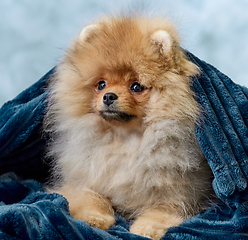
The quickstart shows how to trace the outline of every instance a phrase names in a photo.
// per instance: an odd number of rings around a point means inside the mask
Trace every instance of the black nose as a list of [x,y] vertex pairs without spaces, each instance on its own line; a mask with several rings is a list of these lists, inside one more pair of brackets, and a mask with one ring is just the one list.
[[109,92],[111,93],[106,93],[103,97],[103,103],[109,106],[110,105],[116,100],[118,99],[118,97],[115,93]]

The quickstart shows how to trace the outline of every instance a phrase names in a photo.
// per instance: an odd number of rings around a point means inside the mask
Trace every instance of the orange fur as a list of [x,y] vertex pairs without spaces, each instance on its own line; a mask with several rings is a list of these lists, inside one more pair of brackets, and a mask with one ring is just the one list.
[[178,226],[183,220],[183,218],[173,213],[168,213],[164,211],[162,210],[164,209],[152,209],[152,208],[148,210],[143,212],[142,215],[137,218],[135,222],[131,227],[130,231],[136,234],[145,236],[146,237],[156,239],[160,239],[160,237],[164,235],[167,229],[172,226]]
[[88,189],[84,189],[84,191],[78,189],[74,186],[68,186],[61,187],[60,191],[66,197],[70,204],[70,213],[76,218],[88,222],[91,226],[103,229],[103,230],[107,230],[110,226],[114,224],[115,220],[114,215],[114,211],[109,200],[94,192]]
[[[106,229],[114,223],[113,208],[128,218],[135,218],[131,232],[158,239],[165,233],[168,227],[180,224],[181,221],[203,210],[207,203],[211,185],[211,172],[194,135],[194,127],[198,117],[199,111],[190,88],[191,77],[198,74],[198,68],[186,58],[179,44],[179,40],[174,27],[168,20],[136,17],[110,17],[102,20],[96,24],[85,28],[66,54],[57,68],[57,72],[51,84],[52,90],[50,104],[45,123],[53,134],[49,154],[55,159],[54,170],[54,186],[51,190],[61,193],[69,200],[69,205],[72,215],[87,222],[93,226]],[[134,91],[134,85],[140,89]]]

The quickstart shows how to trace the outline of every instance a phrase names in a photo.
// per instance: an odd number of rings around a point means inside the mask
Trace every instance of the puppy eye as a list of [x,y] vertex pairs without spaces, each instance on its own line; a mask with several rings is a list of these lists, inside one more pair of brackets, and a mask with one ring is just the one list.
[[106,82],[103,80],[102,80],[98,82],[98,89],[99,91],[103,90],[106,86]]
[[144,90],[144,86],[140,85],[138,82],[134,82],[131,86],[130,88],[132,92],[139,93],[143,91]]

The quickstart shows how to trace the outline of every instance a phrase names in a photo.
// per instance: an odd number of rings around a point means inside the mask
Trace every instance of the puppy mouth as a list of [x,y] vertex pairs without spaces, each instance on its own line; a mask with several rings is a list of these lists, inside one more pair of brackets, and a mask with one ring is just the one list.
[[109,122],[115,121],[122,122],[129,122],[134,118],[137,116],[123,112],[119,111],[115,111],[107,110],[105,111],[100,111],[100,115],[101,115],[103,119]]

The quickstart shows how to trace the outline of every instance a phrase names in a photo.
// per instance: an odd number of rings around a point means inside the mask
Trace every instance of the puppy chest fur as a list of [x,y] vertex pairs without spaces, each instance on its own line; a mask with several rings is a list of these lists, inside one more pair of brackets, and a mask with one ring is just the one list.
[[[98,121],[94,116],[88,116],[80,121],[74,131],[68,131],[60,143],[58,147],[63,149],[59,160],[57,164],[65,184],[72,185],[76,188],[88,188],[110,199],[117,211],[130,215],[134,217],[140,214],[142,210],[157,204],[165,205],[169,208],[173,208],[176,206],[181,209],[183,217],[186,217],[198,212],[206,199],[205,195],[210,186],[209,180],[210,176],[208,168],[203,155],[199,147],[193,131],[189,126],[184,126],[175,120],[162,120],[147,127],[144,132],[119,129],[107,129],[102,130]],[[70,124],[76,126],[75,121]],[[80,128],[80,134],[77,132]]]

